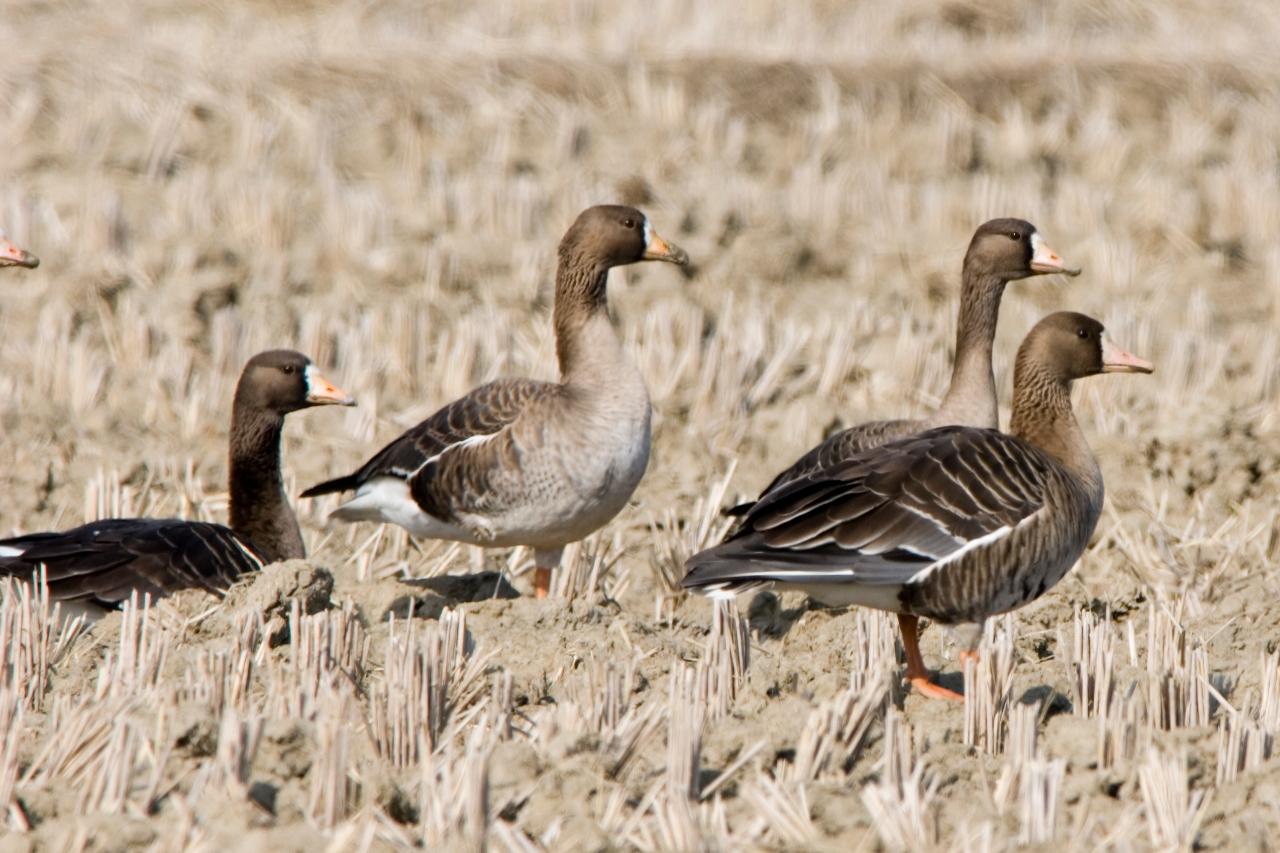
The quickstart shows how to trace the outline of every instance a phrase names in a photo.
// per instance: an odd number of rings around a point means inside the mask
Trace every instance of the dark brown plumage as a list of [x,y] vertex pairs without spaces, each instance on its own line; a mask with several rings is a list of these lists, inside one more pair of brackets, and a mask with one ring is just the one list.
[[229,472],[231,526],[177,519],[102,519],[67,531],[37,533],[0,540],[0,575],[29,578],[43,565],[52,598],[61,601],[73,601],[105,608],[117,606],[135,592],[156,597],[187,588],[202,588],[212,592],[223,590],[238,578],[269,563],[306,556],[296,518],[284,492],[280,468],[280,443],[285,415],[300,409],[328,404],[351,405],[355,403],[320,375],[303,354],[277,349],[255,355],[245,366],[236,388],[231,421]]
[[986,617],[1021,607],[1051,588],[1079,558],[1096,524],[1103,500],[1103,477],[1070,408],[1070,384],[1076,379],[1104,372],[1150,372],[1152,366],[1111,344],[1099,322],[1078,313],[1060,312],[1044,318],[1024,339],[1015,366],[1014,410],[1010,434],[959,425],[936,428],[821,467],[772,491],[753,506],[739,529],[722,544],[693,556],[687,563],[686,588],[737,591],[766,582],[803,591],[832,605],[860,604],[901,614],[908,655],[908,676],[917,687],[934,696],[950,693],[929,682],[914,644],[915,618],[925,616],[945,624],[972,626],[971,644]]
[[[1052,273],[1079,275],[1079,269],[1068,269],[1062,259],[1045,244],[1034,225],[1021,219],[1004,218],[987,221],[975,231],[964,258],[954,363],[951,384],[938,410],[928,418],[869,421],[830,436],[776,476],[762,492],[760,499],[789,481],[891,441],[938,426],[959,425],[998,429],[997,399],[992,362],[992,353],[1002,294],[1009,281]],[[730,515],[741,516],[749,510],[751,501],[729,509]]]

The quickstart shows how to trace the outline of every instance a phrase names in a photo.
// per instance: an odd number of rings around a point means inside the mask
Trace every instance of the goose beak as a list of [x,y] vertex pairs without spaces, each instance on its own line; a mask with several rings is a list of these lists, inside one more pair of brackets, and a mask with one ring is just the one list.
[[641,256],[643,260],[654,260],[670,262],[681,266],[688,265],[689,257],[685,251],[674,244],[667,241],[653,231],[646,220],[645,225],[646,244],[644,252]]
[[0,233],[0,266],[18,266],[28,268],[36,268],[39,264],[39,260],[36,256],[18,247]]
[[357,405],[355,399],[347,394],[332,383],[316,370],[313,365],[308,365],[306,372],[306,379],[308,390],[306,397],[306,402],[311,405],[330,405],[353,406]]
[[1039,274],[1051,274],[1056,273],[1074,277],[1081,273],[1081,269],[1067,267],[1062,257],[1052,249],[1048,245],[1038,233],[1032,233],[1031,240],[1033,251],[1033,255],[1029,266],[1032,271]]
[[1154,367],[1152,363],[1134,355],[1125,350],[1117,344],[1108,336],[1104,335],[1102,343],[1102,373],[1153,373]]

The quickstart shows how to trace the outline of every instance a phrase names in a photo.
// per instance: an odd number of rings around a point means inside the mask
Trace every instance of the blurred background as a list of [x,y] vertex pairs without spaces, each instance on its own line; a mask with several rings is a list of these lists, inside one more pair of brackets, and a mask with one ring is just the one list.
[[[1158,364],[1155,379],[1082,382],[1077,405],[1097,444],[1136,476],[1111,477],[1113,504],[1159,513],[1223,478],[1229,505],[1265,492],[1280,461],[1280,445],[1255,440],[1276,428],[1280,234],[1280,8],[1268,2],[947,2],[539,3],[481,2],[8,3],[0,16],[0,223],[44,261],[39,270],[9,280],[0,321],[0,448],[19,486],[0,496],[0,527],[25,529],[123,508],[219,515],[223,501],[226,405],[242,361],[263,347],[302,348],[361,401],[359,409],[294,419],[286,459],[291,483],[308,484],[367,457],[369,450],[481,381],[500,375],[555,375],[549,319],[557,240],[583,206],[606,201],[633,203],[694,258],[691,273],[643,265],[614,271],[610,303],[655,398],[655,451],[649,474],[620,525],[639,534],[666,508],[682,516],[733,468],[729,494],[753,492],[827,430],[870,417],[916,414],[936,405],[949,376],[961,258],[974,227],[991,216],[1027,217],[1082,276],[1013,283],[1006,296],[996,354],[997,382],[1007,405],[1012,351],[1039,316],[1064,307],[1099,316],[1119,341]],[[302,503],[304,522],[318,531],[333,499]]]
[[[929,407],[945,384],[960,258],[974,226],[991,215],[1025,216],[1085,275],[1069,285],[1014,284],[1003,314],[999,365],[1037,316],[1063,306],[1098,314],[1125,343],[1160,363],[1160,383],[1125,383],[1123,408],[1104,413],[1120,431],[1135,404],[1159,420],[1197,418],[1210,388],[1274,420],[1274,325],[1280,288],[1280,216],[1278,7],[1268,2],[787,2],[563,2],[6,3],[0,16],[0,221],[45,260],[40,270],[9,286],[0,353],[5,411],[48,430],[109,424],[126,436],[140,429],[178,456],[215,415],[243,358],[263,346],[293,344],[330,363],[366,405],[344,423],[355,445],[380,437],[490,374],[552,370],[547,320],[555,243],[580,207],[614,199],[636,204],[695,257],[697,274],[686,282],[667,269],[616,273],[614,309],[648,361],[661,416],[693,407],[708,343],[692,331],[708,324],[737,338],[720,357],[742,360],[726,381],[754,390],[744,409],[763,423],[708,424],[691,438],[734,455],[786,417],[770,458],[794,456],[835,416]],[[739,387],[723,388],[710,415],[737,420],[745,407]],[[188,412],[158,413],[157,395],[178,397]],[[167,413],[183,425],[176,445],[166,439]]]

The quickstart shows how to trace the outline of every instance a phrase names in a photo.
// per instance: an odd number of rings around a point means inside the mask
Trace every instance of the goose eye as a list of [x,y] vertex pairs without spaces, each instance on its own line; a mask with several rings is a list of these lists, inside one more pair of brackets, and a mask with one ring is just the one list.
[[280,368],[285,374],[290,375],[294,374],[296,372],[296,368],[292,365],[285,365]]
[[1014,241],[1019,241],[1023,238],[1019,231],[1013,231],[1009,233],[1009,237]]
[[622,225],[626,228],[631,229],[635,229],[635,222],[632,218],[627,218],[622,221]]
[[1078,328],[1077,333],[1078,337],[1082,339],[1089,339],[1089,334],[1087,330],[1083,328]]

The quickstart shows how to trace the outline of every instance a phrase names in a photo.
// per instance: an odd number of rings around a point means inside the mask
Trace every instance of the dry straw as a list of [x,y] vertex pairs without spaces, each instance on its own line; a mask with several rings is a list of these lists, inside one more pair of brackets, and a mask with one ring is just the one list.
[[1060,758],[1047,761],[1035,759],[1022,763],[1020,770],[1021,781],[1019,795],[1019,842],[1023,844],[1041,844],[1050,842],[1055,838],[1061,785],[1066,773],[1066,760]]
[[713,720],[728,713],[746,680],[750,657],[751,636],[747,620],[739,615],[734,600],[719,600],[712,601],[712,628],[697,668],[701,699]]
[[340,609],[303,616],[299,600],[290,601],[288,635],[291,639],[286,660],[273,657],[265,658],[262,676],[264,681],[265,713],[273,717],[315,719],[321,705],[335,691],[350,692],[359,684],[368,651],[368,641],[353,608],[349,604]]
[[799,781],[811,781],[833,774],[847,774],[857,762],[873,723],[886,713],[890,694],[888,678],[882,676],[878,683],[872,682],[856,688],[852,687],[812,711],[803,728],[796,746],[794,763],[790,773]]
[[1162,850],[1190,850],[1194,846],[1199,827],[1205,816],[1209,802],[1209,795],[1204,791],[1193,791],[1190,786],[1185,754],[1171,755],[1150,747],[1145,759],[1139,766],[1139,779],[1145,811],[1147,830],[1153,847]]
[[978,746],[988,753],[997,753],[1003,750],[1008,727],[1008,717],[1013,700],[1013,680],[1016,661],[1014,650],[1014,623],[1011,617],[1005,616],[997,629],[994,620],[989,620],[984,628],[981,656],[976,663],[971,659],[965,660],[964,675],[964,741],[965,745]]
[[459,717],[475,707],[485,693],[487,657],[474,655],[473,643],[467,630],[465,612],[445,609],[437,622],[421,628],[417,619],[391,620],[383,673],[372,689],[369,701],[369,729],[378,752],[396,767],[407,767],[419,762],[445,742],[450,724],[460,727],[467,719]]
[[51,602],[42,574],[33,584],[20,583],[11,579],[0,579],[0,687],[12,690],[22,697],[24,707],[36,709],[44,708],[50,671],[70,650],[73,642],[85,626],[84,619],[63,619],[60,605]]
[[321,827],[332,828],[349,814],[359,793],[358,782],[353,778],[351,762],[353,724],[356,710],[347,690],[325,689],[313,699],[316,719],[314,729],[314,763],[307,775],[309,786],[307,809],[308,817]]
[[724,516],[720,511],[736,466],[731,465],[726,473],[713,484],[708,494],[698,497],[689,513],[679,513],[673,508],[666,509],[660,520],[650,520],[649,530],[653,545],[651,564],[657,580],[654,603],[654,619],[670,621],[670,609],[687,594],[680,585],[685,573],[685,561],[695,553],[719,541],[732,526],[733,520]]
[[666,791],[669,798],[682,797],[695,800],[700,795],[702,739],[709,712],[705,702],[706,696],[700,688],[697,670],[682,664],[676,664],[671,671],[668,694],[668,717],[666,781]]
[[132,696],[157,688],[173,645],[172,634],[157,624],[159,620],[148,597],[139,598],[136,591],[125,604],[121,612],[117,649],[113,652],[109,651],[99,670],[95,698]]
[[494,744],[493,734],[477,728],[468,736],[460,749],[452,750],[449,754],[429,753],[424,749],[425,758],[420,765],[418,800],[421,841],[429,849],[444,845],[461,850],[482,850],[490,823],[488,777],[489,758]]
[[0,809],[3,809],[5,822],[12,830],[25,830],[29,828],[22,811],[14,800],[14,791],[19,772],[20,751],[23,741],[25,708],[20,694],[12,688],[5,686],[0,688],[0,771]]
[[242,799],[247,795],[252,770],[261,740],[264,722],[263,717],[254,715],[244,718],[234,709],[229,709],[221,715],[215,757],[202,769],[200,777],[191,785],[190,798],[196,802],[207,792],[220,790],[230,797]]
[[1114,632],[1109,611],[1100,619],[1091,610],[1081,609],[1074,612],[1069,643],[1065,643],[1059,637],[1059,646],[1066,649],[1066,664],[1069,670],[1073,712],[1078,716],[1095,717],[1105,714],[1113,698],[1115,682]]
[[[1268,2],[1040,4],[786,3],[517,4],[481,0],[468,4],[265,4],[215,25],[185,4],[14,5],[0,95],[0,133],[13,166],[0,184],[0,220],[47,261],[11,281],[0,343],[5,532],[65,528],[89,518],[142,512],[226,521],[226,411],[240,366],[256,350],[284,344],[305,350],[362,405],[290,417],[284,454],[288,494],[352,464],[447,401],[500,374],[552,378],[556,355],[549,314],[556,240],[583,205],[626,195],[697,260],[692,279],[641,264],[611,274],[610,310],[653,396],[653,460],[631,508],[564,557],[554,609],[530,601],[476,602],[438,619],[381,621],[403,578],[462,574],[487,561],[518,581],[529,555],[415,541],[397,527],[326,525],[337,496],[297,504],[310,554],[354,601],[316,614],[252,599],[132,605],[88,632],[53,608],[39,585],[0,590],[0,803],[8,826],[51,848],[79,850],[153,832],[155,850],[212,850],[309,823],[327,849],[566,849],[601,844],[649,850],[851,847],[870,824],[883,847],[1190,846],[1208,823],[1209,783],[1251,786],[1271,770],[1280,718],[1280,658],[1258,648],[1274,614],[1276,428],[1280,427],[1280,260],[1275,167],[1278,17]],[[1021,635],[988,638],[964,712],[886,693],[896,631],[889,617],[862,611],[787,625],[787,611],[749,644],[740,616],[689,600],[679,586],[684,560],[732,527],[720,510],[834,429],[870,417],[931,412],[949,379],[961,253],[977,222],[1016,211],[1091,278],[1085,289],[1036,280],[1009,287],[995,346],[996,381],[1007,404],[1012,352],[1025,329],[1051,308],[1084,309],[1160,368],[1153,380],[1081,382],[1076,406],[1107,480],[1107,510],[1083,562],[1034,609],[1013,616]],[[1034,688],[1067,696],[1077,719],[1043,718],[1016,699]],[[272,731],[298,731],[298,775],[275,779]],[[1230,819],[1266,826],[1270,805],[1253,796]],[[276,814],[244,801],[259,781],[279,789]],[[1151,748],[1194,748],[1197,790],[1179,759]],[[998,767],[991,804],[971,795],[986,769]]]
[[[658,703],[640,704],[636,703],[636,692],[639,682],[639,658],[633,658],[624,666],[591,658],[585,666],[582,677],[571,682],[567,691],[570,700],[557,704],[557,719],[559,728],[574,731],[599,733],[603,749],[609,760],[607,775],[612,778],[623,776],[634,759],[638,757],[650,738],[660,730],[664,709]],[[540,730],[538,736],[545,737]]]
[[917,753],[911,726],[903,721],[900,712],[891,708],[885,716],[883,743],[884,749],[880,764],[880,781],[863,786],[861,800],[871,816],[873,826],[885,848],[893,850],[918,850],[931,846],[937,839],[938,828],[933,804],[940,783]]
[[927,848],[936,842],[938,830],[936,818],[931,809],[937,794],[938,783],[921,762],[899,785],[886,782],[868,784],[862,789],[861,799],[871,817],[873,825],[882,843],[890,850],[918,850]]
[[1259,694],[1245,696],[1241,709],[1227,714],[1219,721],[1216,766],[1216,784],[1221,785],[1233,781],[1243,774],[1258,771],[1274,755],[1276,738],[1280,733],[1280,652],[1259,654]]

